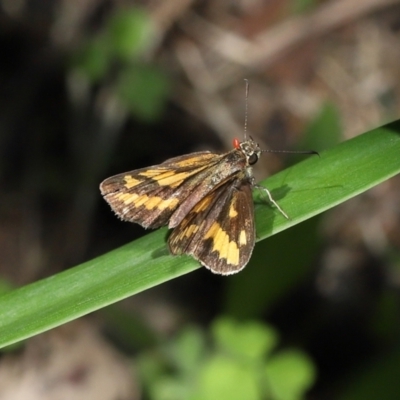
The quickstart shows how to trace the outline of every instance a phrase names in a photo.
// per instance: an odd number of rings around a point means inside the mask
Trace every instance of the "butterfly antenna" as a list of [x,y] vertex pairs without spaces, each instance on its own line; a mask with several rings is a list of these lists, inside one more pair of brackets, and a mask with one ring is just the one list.
[[244,130],[244,139],[246,142],[247,138],[247,134],[248,116],[248,104],[249,86],[249,81],[248,79],[244,79],[245,83],[245,111]]
[[262,152],[279,153],[299,154],[314,154],[319,156],[320,158],[320,154],[316,151],[312,150],[300,151],[280,150],[266,149],[265,150],[261,150]]

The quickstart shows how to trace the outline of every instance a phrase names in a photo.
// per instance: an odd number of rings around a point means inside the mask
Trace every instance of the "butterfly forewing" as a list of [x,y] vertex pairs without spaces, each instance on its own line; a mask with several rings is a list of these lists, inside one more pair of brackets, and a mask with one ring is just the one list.
[[138,223],[146,228],[156,228],[167,224],[171,216],[181,203],[185,200],[210,172],[210,165],[212,166],[220,161],[221,155],[208,152],[200,152],[170,159],[161,164],[113,176],[102,182],[100,188],[102,194],[111,207],[120,218],[127,221]]

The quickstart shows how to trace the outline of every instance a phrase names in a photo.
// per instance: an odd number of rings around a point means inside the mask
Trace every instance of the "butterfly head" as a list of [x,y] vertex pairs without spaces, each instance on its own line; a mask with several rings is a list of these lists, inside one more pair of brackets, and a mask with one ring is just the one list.
[[250,138],[250,139],[241,142],[237,139],[234,139],[233,144],[235,149],[239,150],[243,153],[246,158],[247,164],[250,166],[256,164],[262,152],[259,146],[255,141]]

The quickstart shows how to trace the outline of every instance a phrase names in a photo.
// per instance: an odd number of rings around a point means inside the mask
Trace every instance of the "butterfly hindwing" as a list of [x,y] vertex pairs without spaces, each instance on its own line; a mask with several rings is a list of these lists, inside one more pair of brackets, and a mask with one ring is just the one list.
[[237,179],[228,181],[201,199],[185,217],[182,221],[172,232],[169,239],[169,246],[172,254],[190,254],[213,272],[225,275],[236,273],[242,269],[248,262],[254,247],[255,240],[254,209],[250,181]]

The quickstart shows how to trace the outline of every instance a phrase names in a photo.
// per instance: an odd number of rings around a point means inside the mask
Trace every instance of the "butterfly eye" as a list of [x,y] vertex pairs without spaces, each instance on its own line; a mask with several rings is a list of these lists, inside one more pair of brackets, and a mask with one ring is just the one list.
[[253,164],[257,163],[258,159],[258,155],[256,153],[252,153],[248,158],[248,161],[249,165],[255,165]]

